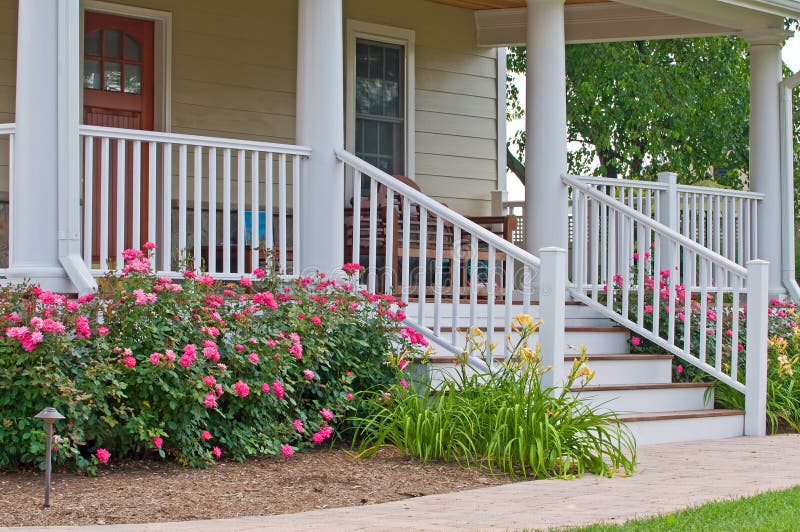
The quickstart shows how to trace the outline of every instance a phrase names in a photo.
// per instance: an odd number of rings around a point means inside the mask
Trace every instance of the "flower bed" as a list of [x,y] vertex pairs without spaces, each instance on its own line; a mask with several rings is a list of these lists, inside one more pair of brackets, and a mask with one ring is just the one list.
[[[45,437],[40,422],[31,417],[44,406],[55,406],[67,419],[56,426],[55,460],[92,472],[99,464],[125,456],[161,455],[186,465],[204,467],[224,456],[239,461],[250,455],[277,454],[287,456],[312,446],[324,444],[348,429],[347,419],[357,411],[356,392],[396,381],[398,366],[387,364],[389,351],[421,350],[424,340],[400,328],[404,315],[394,298],[354,291],[352,285],[323,277],[299,279],[287,286],[260,270],[236,283],[216,283],[210,276],[188,270],[180,281],[152,276],[147,254],[154,246],[147,244],[146,251],[126,250],[124,272],[104,279],[99,295],[71,299],[27,285],[4,288],[0,293],[0,321],[6,333],[0,340],[0,442],[0,466],[16,467],[41,461]],[[345,265],[350,275],[357,273],[358,265]]]

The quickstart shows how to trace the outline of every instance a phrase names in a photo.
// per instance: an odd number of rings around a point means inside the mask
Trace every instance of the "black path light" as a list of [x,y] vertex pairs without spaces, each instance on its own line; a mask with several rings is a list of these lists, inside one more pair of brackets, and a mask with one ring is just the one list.
[[46,432],[45,467],[45,484],[44,505],[45,509],[50,507],[49,497],[50,495],[51,473],[52,466],[51,461],[51,457],[53,434],[53,424],[59,420],[64,419],[64,416],[52,407],[46,407],[33,417],[44,420]]

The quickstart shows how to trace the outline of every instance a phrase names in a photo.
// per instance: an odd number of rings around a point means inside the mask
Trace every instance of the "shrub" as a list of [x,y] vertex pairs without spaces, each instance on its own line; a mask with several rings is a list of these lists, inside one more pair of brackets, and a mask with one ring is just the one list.
[[389,350],[419,349],[423,340],[408,334],[398,334],[404,314],[392,297],[354,291],[351,285],[319,276],[281,285],[277,277],[258,270],[255,279],[246,276],[239,282],[217,283],[209,276],[187,270],[182,282],[151,275],[149,258],[137,250],[125,250],[126,266],[121,275],[104,278],[100,294],[74,300],[27,285],[3,288],[0,294],[0,321],[5,332],[0,341],[0,466],[17,467],[43,459],[44,432],[40,421],[30,418],[44,406],[56,406],[67,418],[56,426],[55,455],[57,461],[91,471],[109,458],[155,454],[192,466],[207,466],[223,455],[238,461],[255,454],[285,454],[327,442],[348,428],[344,421],[356,412],[355,392],[392,382],[397,371],[386,363]]
[[569,391],[574,384],[590,380],[593,375],[583,359],[576,360],[564,387],[546,388],[540,383],[544,370],[537,353],[527,345],[537,326],[529,316],[521,315],[515,319],[514,327],[520,334],[518,342],[512,347],[510,361],[486,374],[467,372],[467,358],[487,349],[481,333],[476,329],[467,337],[467,346],[460,360],[460,375],[453,377],[444,376],[441,385],[435,388],[427,381],[404,387],[395,384],[387,394],[368,392],[364,394],[372,407],[372,413],[357,420],[356,440],[361,454],[368,456],[384,445],[391,445],[424,461],[440,459],[471,464],[484,464],[490,468],[527,477],[563,477],[590,472],[609,475],[622,468],[627,474],[633,471],[635,460],[635,443],[628,429],[617,421],[614,414],[600,412]]

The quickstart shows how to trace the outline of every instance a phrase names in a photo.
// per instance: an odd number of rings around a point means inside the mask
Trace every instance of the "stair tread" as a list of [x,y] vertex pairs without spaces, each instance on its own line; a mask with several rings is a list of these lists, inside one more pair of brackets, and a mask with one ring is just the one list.
[[656,412],[631,413],[620,416],[618,420],[625,423],[632,422],[683,419],[721,417],[739,416],[745,414],[744,410],[724,409],[711,409],[707,410],[688,410],[678,411]]
[[578,392],[623,391],[630,390],[665,389],[678,389],[707,388],[712,387],[713,383],[692,382],[687,383],[663,383],[641,384],[609,385],[591,385],[580,387],[572,387],[569,391]]
[[[626,328],[619,326],[565,326],[565,332],[630,332]],[[440,326],[440,332],[453,332],[453,327],[449,326]],[[505,332],[505,326],[494,326],[492,330],[495,332]],[[456,327],[456,332],[467,331],[468,327]],[[487,327],[477,327],[483,332],[487,331]]]
[[[628,353],[594,354],[587,353],[585,356],[588,361],[595,360],[595,361],[610,360],[619,360],[623,361],[628,360],[671,360],[674,356],[669,354],[656,354],[638,353],[636,354]],[[566,354],[564,357],[565,360],[573,360],[578,359],[582,356],[579,354]]]

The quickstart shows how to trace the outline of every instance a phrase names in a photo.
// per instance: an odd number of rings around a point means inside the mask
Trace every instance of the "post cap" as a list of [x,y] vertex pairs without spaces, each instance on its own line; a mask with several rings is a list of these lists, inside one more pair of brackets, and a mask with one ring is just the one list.
[[66,418],[53,407],[46,407],[33,417],[44,420],[47,423],[53,423],[58,420],[64,419]]

